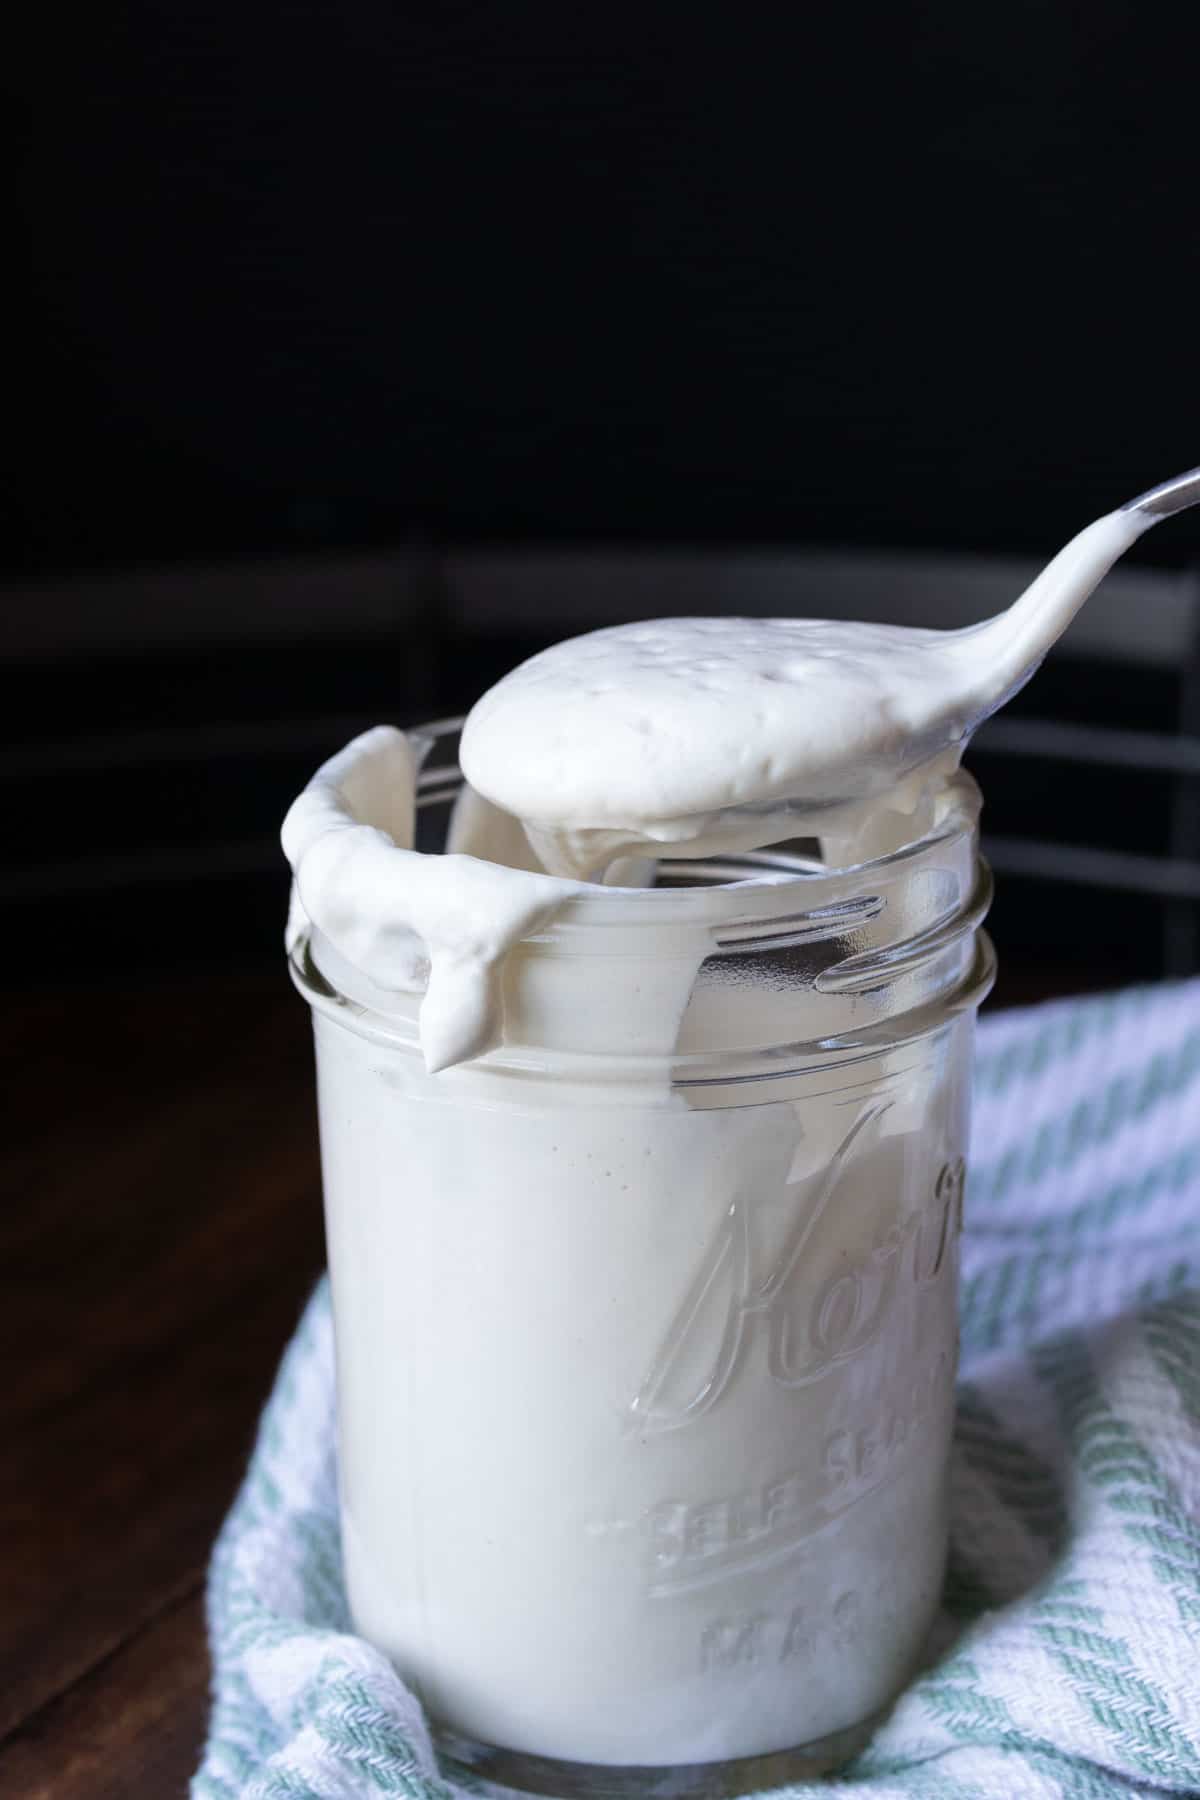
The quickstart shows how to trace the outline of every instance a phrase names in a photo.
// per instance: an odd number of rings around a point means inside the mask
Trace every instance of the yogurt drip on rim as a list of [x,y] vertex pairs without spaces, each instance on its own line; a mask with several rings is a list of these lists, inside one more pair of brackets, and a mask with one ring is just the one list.
[[846,864],[879,852],[870,824],[884,813],[907,814],[919,834],[922,809],[953,772],[972,730],[1022,685],[1107,570],[1154,519],[1124,509],[1099,519],[1070,542],[1007,611],[978,626],[952,632],[816,620],[676,619],[618,627],[566,641],[524,663],[480,699],[464,726],[459,759],[468,782],[443,856],[413,850],[414,788],[423,746],[388,726],[366,733],[320,769],[287,814],[282,841],[295,875],[289,947],[313,924],[328,958],[348,965],[382,993],[423,992],[419,1031],[428,1068],[435,1072],[483,1053],[502,1033],[501,961],[517,940],[542,928],[580,893],[615,892],[589,883],[638,879],[636,857],[670,845],[675,856],[748,850],[798,835],[821,836],[827,859]]

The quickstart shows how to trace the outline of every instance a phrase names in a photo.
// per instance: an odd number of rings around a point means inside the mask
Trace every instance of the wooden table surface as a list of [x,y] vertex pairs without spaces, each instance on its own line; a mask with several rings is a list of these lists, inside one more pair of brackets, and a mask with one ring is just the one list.
[[271,978],[179,981],[136,992],[84,991],[10,1006],[5,1041],[6,1128],[0,1270],[7,1378],[0,1390],[0,1794],[24,1800],[183,1795],[205,1723],[208,1672],[203,1617],[203,1579],[212,1541],[237,1485],[278,1357],[323,1262],[308,1014],[279,968]]
[[[204,1573],[212,1542],[237,1485],[278,1358],[323,1262],[309,1017],[280,969],[257,977],[177,979],[134,990],[87,990],[11,1004],[4,1039],[8,1125],[1,1158],[6,1199],[0,1218],[0,1313],[9,1345],[0,1403],[0,1795],[29,1800],[183,1795],[204,1733],[208,1672],[203,1615]],[[1079,973],[1010,971],[1002,999],[1013,1002],[1077,986]]]

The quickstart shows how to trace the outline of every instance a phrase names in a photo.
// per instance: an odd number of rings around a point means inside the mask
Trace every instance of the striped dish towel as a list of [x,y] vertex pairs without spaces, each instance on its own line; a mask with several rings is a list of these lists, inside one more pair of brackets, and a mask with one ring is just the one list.
[[[982,1023],[963,1270],[963,1358],[953,1476],[951,1552],[943,1605],[926,1673],[909,1688],[867,1750],[839,1781],[788,1790],[816,1800],[843,1789],[872,1800],[896,1797],[1098,1800],[1134,1795],[1200,1796],[1200,982],[1055,1004]],[[208,1599],[215,1686],[209,1734],[193,1800],[285,1800],[402,1794],[410,1800],[448,1800],[462,1791],[440,1776],[420,1709],[382,1657],[350,1633],[340,1575],[330,1314],[323,1283],[286,1354],[246,1479],[214,1552]]]

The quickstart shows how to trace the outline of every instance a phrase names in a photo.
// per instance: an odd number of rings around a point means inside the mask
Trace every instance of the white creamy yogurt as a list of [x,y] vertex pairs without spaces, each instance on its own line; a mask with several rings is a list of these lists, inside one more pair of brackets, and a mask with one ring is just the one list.
[[984,624],[955,632],[813,620],[675,619],[624,626],[565,641],[520,666],[480,699],[466,722],[459,755],[468,783],[446,855],[428,858],[411,850],[417,750],[390,727],[365,734],[322,768],[288,814],[283,836],[301,907],[338,955],[383,991],[425,990],[420,1032],[428,1069],[442,1070],[488,1049],[502,1032],[501,964],[507,952],[578,893],[580,877],[615,885],[650,878],[647,850],[696,857],[750,849],[797,835],[819,835],[830,862],[862,861],[916,835],[973,729],[1021,685],[1113,562],[1154,520],[1142,512],[1121,511],[1102,517],[1071,541],[1009,610]]
[[931,764],[939,777],[953,766],[971,732],[1025,681],[1113,561],[1153,522],[1141,513],[1117,512],[1098,520],[1072,540],[1005,615],[958,632],[806,619],[680,618],[620,626],[566,641],[527,661],[481,698],[466,721],[459,760],[471,785],[520,820],[547,868],[568,875],[593,876],[614,856],[648,845],[671,844],[678,855],[751,848],[795,833],[799,822],[819,832],[830,808],[861,808]]
[[[427,743],[379,727],[323,766],[289,812],[283,840],[296,877],[288,944],[315,1017],[327,1233],[337,1341],[343,1557],[354,1622],[416,1686],[438,1728],[485,1747],[601,1765],[690,1765],[812,1746],[818,1768],[845,1756],[909,1676],[941,1592],[957,1334],[957,1243],[964,1184],[974,1011],[991,980],[990,952],[976,933],[989,893],[977,860],[978,790],[956,767],[969,732],[1026,678],[1102,574],[1150,521],[1115,513],[1078,536],[1005,615],[954,634],[803,620],[678,619],[594,633],[537,656],[481,699],[461,739],[466,776],[442,857],[414,852],[414,789]],[[827,867],[785,867],[781,882],[652,889],[653,859],[747,849],[817,835]]]
[[965,1015],[924,1044],[789,1086],[787,1098],[760,1085],[749,1105],[669,1104],[661,1088],[617,1098],[561,1093],[552,1057],[543,1079],[516,1083],[485,1064],[431,1078],[407,1055],[322,1013],[316,1021],[329,1259],[336,1321],[344,1567],[356,1628],[390,1655],[439,1724],[480,1742],[572,1761],[664,1765],[716,1761],[803,1745],[869,1718],[903,1684],[938,1604],[944,1552],[946,1475],[956,1356],[956,1202],[965,1135],[972,1019]]
[[498,971],[506,950],[549,917],[573,892],[572,885],[529,870],[468,854],[422,855],[412,849],[417,750],[404,733],[384,725],[362,735],[322,767],[290,809],[283,826],[283,846],[296,875],[288,947],[311,921],[338,957],[384,992],[422,992],[421,1037],[427,1066],[432,1073],[479,1054],[494,1039],[499,1015]]

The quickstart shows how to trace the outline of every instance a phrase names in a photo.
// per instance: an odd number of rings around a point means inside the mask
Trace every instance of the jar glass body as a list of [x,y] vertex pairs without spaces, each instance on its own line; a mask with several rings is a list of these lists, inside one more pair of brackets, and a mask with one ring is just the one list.
[[[449,1757],[509,1784],[560,1793],[719,1792],[825,1770],[850,1756],[911,1672],[938,1604],[946,1542],[946,1483],[957,1349],[957,1269],[975,1009],[991,978],[990,948],[978,927],[988,894],[976,842],[977,790],[961,777],[923,840],[851,871],[830,871],[795,850],[659,873],[681,886],[594,901],[516,948],[505,967],[502,1041],[474,1063],[429,1076],[418,1053],[412,996],[379,1002],[309,938],[296,947],[293,970],[314,1011],[327,1232],[337,1348],[344,1564],[354,1622],[416,1688]],[[422,778],[437,805],[454,776],[440,761]]]

